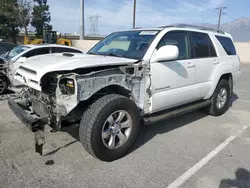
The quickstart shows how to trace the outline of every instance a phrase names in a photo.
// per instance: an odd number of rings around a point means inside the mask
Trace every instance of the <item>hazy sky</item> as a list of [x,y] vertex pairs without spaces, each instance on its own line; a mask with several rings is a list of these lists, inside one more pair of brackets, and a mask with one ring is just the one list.
[[[137,27],[144,26],[156,26],[167,25],[173,23],[217,23],[218,17],[218,11],[214,8],[221,6],[225,6],[229,7],[225,11],[226,14],[222,16],[222,23],[230,21],[240,17],[250,17],[250,13],[249,9],[250,5],[250,0],[137,0],[136,25]],[[98,14],[100,16],[98,28],[98,33],[103,35],[108,34],[113,31],[119,30],[130,29],[132,25],[133,0],[85,0],[85,33],[90,33],[89,29],[90,27],[89,16]],[[80,0],[47,0],[50,7],[53,29],[61,32],[72,33],[79,32],[80,8]]]

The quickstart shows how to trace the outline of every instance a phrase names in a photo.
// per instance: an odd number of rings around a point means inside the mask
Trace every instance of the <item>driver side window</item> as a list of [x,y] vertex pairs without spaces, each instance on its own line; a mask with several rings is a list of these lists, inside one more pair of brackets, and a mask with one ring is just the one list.
[[163,46],[168,45],[174,45],[178,47],[179,51],[179,58],[178,56],[177,60],[189,59],[190,57],[189,48],[188,37],[188,33],[184,31],[171,31],[167,33],[162,37],[162,38],[159,43],[158,42],[157,49],[158,49]]

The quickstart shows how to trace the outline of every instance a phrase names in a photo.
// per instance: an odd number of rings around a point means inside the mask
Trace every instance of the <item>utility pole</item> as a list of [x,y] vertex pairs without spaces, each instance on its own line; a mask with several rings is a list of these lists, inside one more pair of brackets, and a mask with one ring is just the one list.
[[220,30],[221,18],[222,14],[226,14],[222,11],[228,7],[221,7],[216,9],[219,10],[219,14],[218,25],[218,30]]
[[135,28],[136,12],[136,0],[134,0],[133,13],[133,28]]
[[80,40],[83,40],[84,38],[84,0],[80,0],[80,13],[81,11],[80,16]]

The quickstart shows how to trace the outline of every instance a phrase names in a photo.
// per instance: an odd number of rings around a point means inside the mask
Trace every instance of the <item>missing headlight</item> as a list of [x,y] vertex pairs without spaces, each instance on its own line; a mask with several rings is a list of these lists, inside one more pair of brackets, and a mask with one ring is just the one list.
[[75,92],[75,83],[73,79],[64,78],[60,80],[59,83],[59,87],[63,95],[73,95]]

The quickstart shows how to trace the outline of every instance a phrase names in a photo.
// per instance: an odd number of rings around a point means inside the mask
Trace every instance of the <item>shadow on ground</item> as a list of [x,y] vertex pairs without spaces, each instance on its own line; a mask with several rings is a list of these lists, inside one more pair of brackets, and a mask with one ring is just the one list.
[[250,188],[250,172],[247,170],[243,168],[240,168],[236,170],[235,174],[236,178],[234,179],[225,179],[221,180],[219,187],[220,188]]
[[[191,123],[203,118],[207,116],[207,114],[199,111],[195,111],[190,113],[177,117],[158,123],[146,126],[141,126],[140,130],[139,135],[133,148],[130,152],[130,153],[134,151],[142,146],[148,142],[157,135],[159,134],[163,134],[168,132],[174,130]],[[60,149],[65,148],[78,141],[79,141],[79,128],[76,124],[71,126],[67,126],[63,127],[62,132],[66,132],[76,139],[76,141],[74,141],[56,149],[56,150],[52,151],[45,155],[51,155],[59,151]],[[229,104],[229,108],[233,107],[233,102],[237,100],[238,96],[234,93],[231,99]]]

